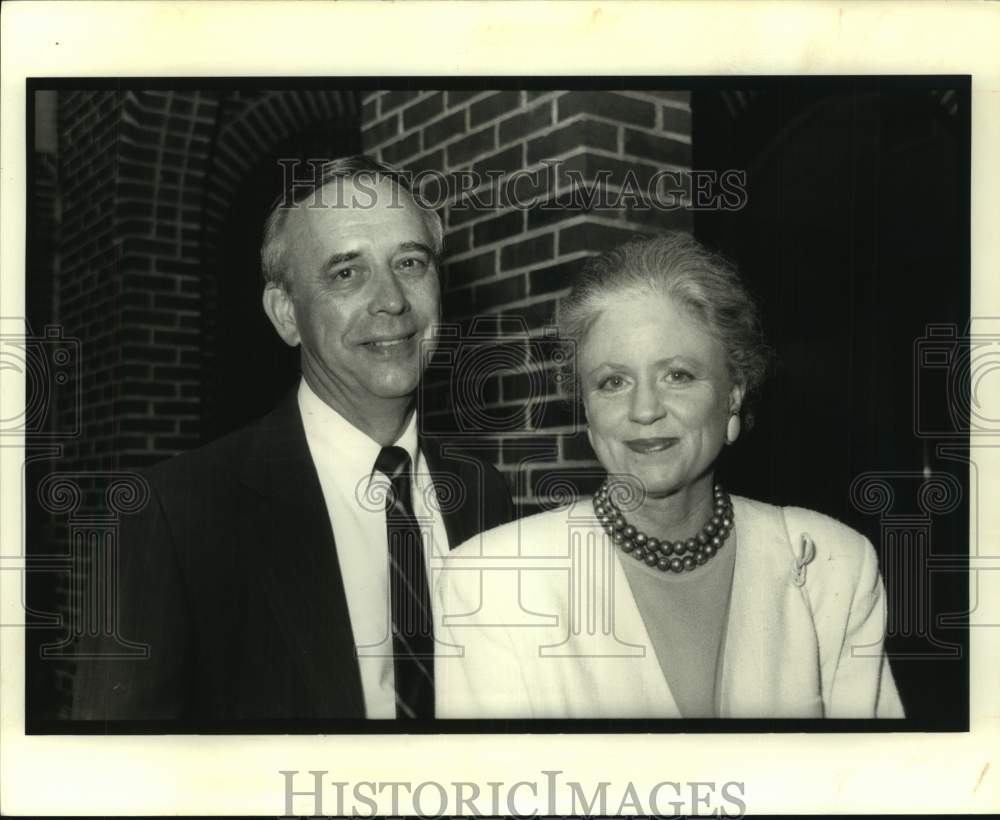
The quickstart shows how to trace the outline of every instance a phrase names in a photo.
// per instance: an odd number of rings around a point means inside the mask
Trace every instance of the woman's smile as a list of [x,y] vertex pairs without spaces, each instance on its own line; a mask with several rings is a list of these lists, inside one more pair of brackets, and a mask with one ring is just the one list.
[[675,437],[648,437],[624,441],[625,445],[631,450],[636,453],[645,455],[658,453],[668,449],[677,443],[679,439]]

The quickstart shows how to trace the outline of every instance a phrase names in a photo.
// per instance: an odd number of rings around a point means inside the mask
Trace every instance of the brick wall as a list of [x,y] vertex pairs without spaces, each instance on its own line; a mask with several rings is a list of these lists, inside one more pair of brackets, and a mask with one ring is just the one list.
[[[31,204],[33,229],[31,243],[27,249],[25,293],[26,303],[30,311],[29,317],[37,316],[50,320],[55,312],[55,296],[57,261],[55,238],[57,234],[58,206],[57,194],[58,176],[58,158],[53,154],[36,152],[34,156],[34,173]],[[35,332],[43,332],[41,327],[32,327]]]
[[[330,122],[334,132],[357,118],[354,94],[334,91],[282,91],[146,90],[119,92],[80,91],[59,96],[61,194],[66,214],[58,239],[65,262],[56,291],[57,317],[68,333],[80,339],[84,356],[82,436],[66,451],[67,464],[101,470],[148,465],[201,444],[203,418],[212,399],[219,261],[217,255],[221,232],[248,170],[287,146],[296,134]],[[245,288],[253,292],[259,284],[257,270],[247,270]]]
[[[336,91],[79,90],[58,92],[55,103],[58,151],[36,156],[31,205],[30,309],[36,335],[53,323],[78,346],[78,377],[71,383],[48,387],[55,398],[57,420],[46,425],[78,434],[59,439],[51,458],[34,463],[29,474],[32,553],[73,561],[72,575],[37,574],[28,592],[41,611],[61,613],[71,637],[79,627],[90,550],[80,543],[112,538],[122,501],[142,496],[125,473],[202,444],[206,396],[211,397],[220,232],[250,170],[288,148],[298,134],[308,132],[319,155],[323,155],[323,134],[357,126],[356,94]],[[65,634],[33,633],[35,658],[45,642],[45,662],[30,670],[35,716],[65,716],[68,674],[63,661],[73,653]],[[253,265],[240,283],[259,305],[259,271]]]
[[[480,365],[460,398],[441,386],[441,373],[432,373],[428,381],[438,401],[426,424],[435,430],[435,415],[465,414],[470,434],[461,440],[499,465],[508,479],[522,514],[562,501],[569,492],[591,489],[601,475],[584,433],[580,411],[562,397],[551,376],[554,345],[545,333],[583,260],[639,231],[691,228],[690,211],[637,207],[635,200],[618,202],[614,195],[631,186],[645,187],[657,171],[690,167],[691,113],[687,92],[479,91],[389,90],[366,95],[362,110],[364,150],[415,173],[437,171],[452,180],[449,200],[441,207],[446,229],[443,280],[445,320],[459,323],[461,334],[479,333],[494,337],[492,343],[477,346]],[[517,172],[528,172],[512,196],[486,196],[496,185],[470,189],[460,175],[467,172],[509,178]],[[574,175],[590,186],[600,180],[612,198],[572,197]]]
[[[218,396],[213,388],[219,304],[220,238],[233,204],[249,171],[286,145],[292,136],[322,123],[350,120],[353,96],[334,91],[236,91],[145,91],[126,94],[123,113],[119,197],[123,290],[122,373],[118,449],[124,463],[134,466],[151,463],[198,446],[203,440],[203,420]],[[240,289],[256,291],[259,281],[256,270],[249,269]],[[252,244],[257,240],[249,230],[245,240]]]
[[[59,109],[60,140],[59,161],[60,192],[63,205],[58,242],[61,268],[56,289],[57,317],[66,335],[79,339],[82,352],[80,381],[75,388],[82,401],[81,435],[65,444],[65,466],[78,467],[86,463],[91,469],[114,469],[115,401],[118,359],[120,278],[117,274],[119,257],[115,215],[119,156],[117,149],[122,99],[115,92],[71,92],[62,97]],[[72,400],[59,409],[62,417],[77,413],[76,404]],[[67,427],[74,422],[65,418]]]
[[198,421],[201,371],[202,277],[200,253],[203,191],[219,95],[195,91],[142,91],[123,94],[118,149],[120,158],[116,201],[120,255],[118,266],[121,284],[120,376],[115,417],[118,426],[116,448],[122,466],[141,466],[194,447],[200,442]]
[[[122,102],[116,93],[62,93],[57,115],[58,152],[45,159],[36,156],[36,188],[31,206],[32,253],[30,275],[40,280],[27,291],[34,335],[42,336],[46,326],[58,324],[64,341],[47,340],[31,350],[40,360],[36,371],[55,362],[54,347],[59,346],[76,360],[63,371],[71,376],[57,384],[54,369],[42,385],[28,385],[29,396],[46,393],[51,403],[50,417],[39,438],[38,456],[26,468],[28,511],[33,514],[28,548],[31,555],[70,556],[68,517],[55,511],[67,499],[78,509],[97,511],[103,502],[100,481],[86,472],[114,469],[114,407],[118,362],[120,277],[116,276],[117,264],[114,205],[118,169],[117,134]],[[65,662],[55,658],[25,669],[29,704],[47,714],[56,714],[69,692],[70,670]],[[70,576],[38,572],[27,578],[29,600],[39,612],[59,611],[68,620]],[[40,658],[44,643],[58,643],[59,636],[46,629],[33,629],[28,635],[29,658]],[[55,471],[80,475],[65,492],[47,493],[41,488],[44,479]],[[62,451],[59,460],[44,457],[47,435],[56,432],[55,446]],[[32,696],[40,680],[40,689],[52,692],[40,701]],[[48,294],[41,278],[51,276]],[[58,431],[76,431],[75,435],[59,436]],[[53,214],[46,205],[60,203]],[[45,181],[55,183],[50,191]]]

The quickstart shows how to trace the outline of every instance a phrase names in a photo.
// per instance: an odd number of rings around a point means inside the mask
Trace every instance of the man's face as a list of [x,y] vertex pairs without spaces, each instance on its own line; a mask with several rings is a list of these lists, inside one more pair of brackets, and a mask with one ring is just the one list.
[[346,181],[342,196],[330,191],[323,201],[345,203],[339,207],[299,207],[289,215],[285,225],[285,258],[290,284],[289,293],[270,285],[265,294],[265,306],[280,335],[289,345],[301,344],[302,372],[315,393],[351,420],[380,400],[408,398],[416,389],[421,372],[421,341],[429,339],[440,314],[440,291],[432,239],[422,215],[408,194],[385,179],[377,184],[365,180],[363,190]]

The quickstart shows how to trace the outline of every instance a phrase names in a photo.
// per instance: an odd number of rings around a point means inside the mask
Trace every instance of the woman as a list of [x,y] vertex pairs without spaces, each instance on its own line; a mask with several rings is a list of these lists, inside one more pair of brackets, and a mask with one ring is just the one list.
[[585,408],[589,440],[608,477],[595,496],[490,531],[454,551],[436,586],[438,620],[437,713],[442,718],[807,717],[902,717],[902,708],[883,649],[884,593],[873,548],[861,534],[819,513],[730,496],[713,478],[721,449],[736,442],[766,362],[756,309],[735,272],[685,233],[636,239],[590,261],[560,310],[561,333],[576,343],[575,388]]

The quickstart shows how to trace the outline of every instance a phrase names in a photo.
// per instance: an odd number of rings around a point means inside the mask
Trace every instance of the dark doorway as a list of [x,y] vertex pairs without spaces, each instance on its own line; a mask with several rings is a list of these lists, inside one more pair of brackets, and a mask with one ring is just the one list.
[[273,151],[251,168],[234,196],[218,248],[209,256],[210,292],[206,294],[206,377],[204,385],[204,440],[208,441],[239,428],[270,411],[297,382],[299,374],[299,353],[282,342],[264,313],[261,302],[263,284],[259,254],[264,220],[271,202],[282,191],[283,171],[278,159],[303,160],[298,176],[312,173],[305,160],[340,157],[361,151],[360,123],[354,118],[321,124],[275,147]]
[[[968,85],[959,79],[933,87],[925,80],[896,82],[889,80],[782,88],[762,86],[692,94],[695,168],[745,170],[747,201],[741,211],[696,213],[695,230],[701,239],[734,260],[760,299],[767,335],[776,352],[776,365],[758,407],[756,428],[729,453],[725,472],[734,491],[775,504],[802,506],[825,512],[865,533],[884,554],[883,518],[858,509],[849,492],[853,481],[863,473],[906,474],[918,479],[895,487],[893,516],[920,515],[916,489],[921,475],[948,474],[967,489],[968,465],[938,457],[935,444],[914,427],[915,410],[945,418],[953,395],[922,390],[914,354],[930,323],[954,324],[959,342],[970,316],[969,256]],[[887,645],[908,715],[937,714],[957,728],[968,718],[966,628],[932,623],[940,613],[967,612],[967,577],[960,565],[968,547],[968,493],[956,511],[934,517],[930,552],[953,559],[955,571],[929,574],[925,565],[915,569],[928,585],[923,591],[890,588],[890,612],[916,617],[907,630],[887,633]]]

